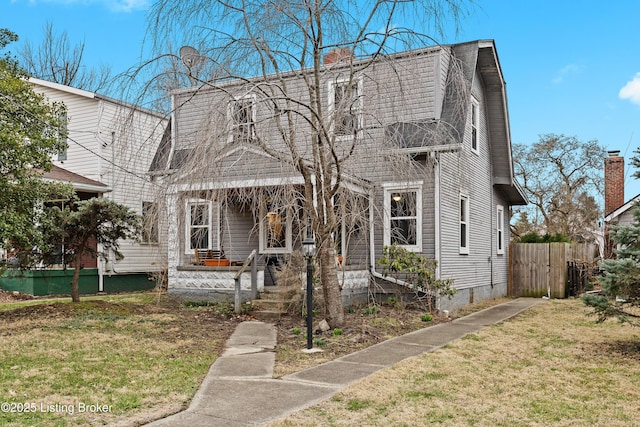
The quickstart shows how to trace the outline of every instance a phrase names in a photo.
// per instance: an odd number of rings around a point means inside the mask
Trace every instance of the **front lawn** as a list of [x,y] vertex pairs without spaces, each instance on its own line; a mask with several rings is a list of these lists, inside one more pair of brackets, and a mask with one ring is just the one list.
[[219,354],[226,340],[238,321],[225,306],[222,313],[219,307],[186,307],[153,293],[97,297],[83,297],[81,303],[73,304],[66,299],[44,301],[36,300],[0,304],[0,426],[31,426],[103,425],[126,421],[127,426],[155,419],[184,408],[193,396],[209,367]]
[[580,299],[544,301],[511,320],[479,331],[434,352],[406,360],[346,388],[331,400],[272,424],[279,426],[414,426],[420,425],[473,426],[640,426],[640,329],[621,325],[614,321],[596,325],[593,317],[585,317],[586,309]]

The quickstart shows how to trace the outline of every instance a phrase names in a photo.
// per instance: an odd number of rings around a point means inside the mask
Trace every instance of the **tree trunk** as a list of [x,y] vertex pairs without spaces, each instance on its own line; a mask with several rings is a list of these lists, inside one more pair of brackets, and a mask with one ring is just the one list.
[[327,321],[331,328],[342,327],[344,324],[344,313],[340,286],[337,275],[335,250],[332,246],[326,247],[328,245],[322,245],[318,255],[320,267],[320,277],[322,285],[323,293],[327,314]]
[[79,287],[79,280],[81,268],[81,261],[80,257],[77,257],[74,262],[74,272],[71,284],[71,294],[72,302],[80,302]]

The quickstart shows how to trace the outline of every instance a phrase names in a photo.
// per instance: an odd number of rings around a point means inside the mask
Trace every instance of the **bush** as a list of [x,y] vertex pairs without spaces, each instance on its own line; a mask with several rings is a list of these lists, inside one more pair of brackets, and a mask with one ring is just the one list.
[[571,239],[565,235],[561,233],[551,234],[547,233],[541,236],[536,232],[530,232],[523,235],[518,239],[515,240],[516,243],[546,243],[561,242],[570,243]]
[[406,283],[415,293],[418,301],[423,303],[429,312],[433,312],[437,307],[439,298],[446,296],[450,299],[458,291],[452,287],[453,283],[453,279],[437,279],[435,273],[437,262],[429,259],[421,254],[415,253],[393,244],[394,245],[384,247],[383,256],[378,260],[378,264],[382,267],[384,276],[390,275],[400,282]]
[[433,317],[429,314],[425,314],[421,316],[421,321],[424,322],[429,322],[433,320]]

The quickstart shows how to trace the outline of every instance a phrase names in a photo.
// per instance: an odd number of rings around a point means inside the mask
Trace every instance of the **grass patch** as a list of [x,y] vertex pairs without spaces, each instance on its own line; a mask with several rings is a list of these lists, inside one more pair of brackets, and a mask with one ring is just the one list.
[[[155,293],[82,298],[80,303],[72,303],[67,299],[34,300],[0,305],[0,385],[2,389],[0,401],[15,405],[27,403],[35,405],[35,412],[0,412],[0,425],[23,426],[60,426],[113,424],[126,421],[132,424],[142,423],[182,409],[189,401],[235,326],[235,321],[221,315],[215,307],[188,308],[165,299],[160,301]],[[98,405],[109,410],[99,412],[80,412],[83,405]]]
[[350,411],[359,411],[368,408],[372,406],[372,401],[369,400],[351,399],[347,401],[346,405],[346,409]]
[[[637,424],[640,414],[637,404],[640,394],[640,329],[623,326],[614,321],[598,324],[584,320],[587,311],[581,300],[546,300],[511,320],[479,331],[433,352],[405,360],[391,368],[380,371],[344,389],[336,398],[272,424],[272,426],[329,425],[343,426],[360,425],[382,426],[423,425],[457,426],[461,425],[506,426],[554,425],[563,426],[625,426]],[[358,410],[353,410],[354,402],[358,402]]]

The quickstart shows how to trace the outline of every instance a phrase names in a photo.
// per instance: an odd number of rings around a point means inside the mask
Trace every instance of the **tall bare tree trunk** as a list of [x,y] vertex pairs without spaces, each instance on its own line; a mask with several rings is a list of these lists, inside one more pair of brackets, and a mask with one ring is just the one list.
[[331,328],[340,327],[344,325],[344,313],[340,286],[337,273],[336,264],[336,257],[335,250],[332,245],[320,245],[320,250],[318,255],[320,266],[320,277],[322,285],[324,300],[327,313],[327,321]]

